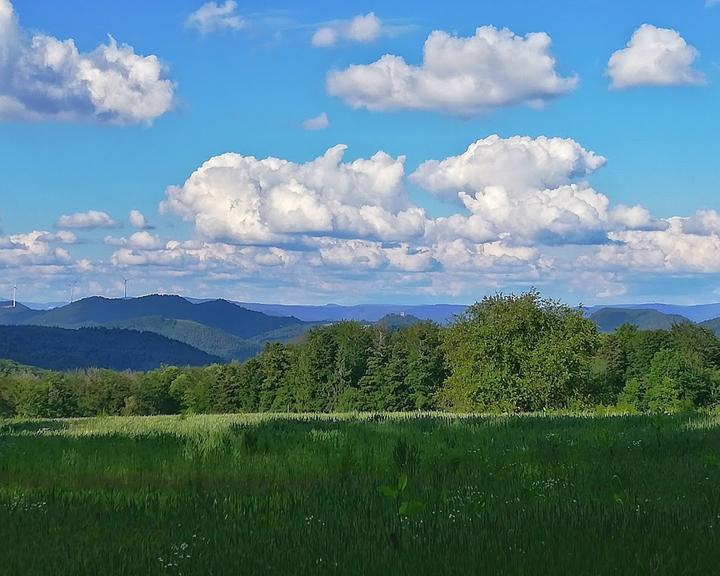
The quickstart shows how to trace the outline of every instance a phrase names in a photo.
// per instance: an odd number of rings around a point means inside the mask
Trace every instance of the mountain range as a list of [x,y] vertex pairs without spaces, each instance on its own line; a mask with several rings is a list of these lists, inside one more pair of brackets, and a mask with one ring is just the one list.
[[[112,299],[93,297],[50,309],[37,309],[21,304],[11,308],[9,302],[0,302],[0,357],[45,368],[81,368],[90,366],[121,369],[145,369],[167,364],[197,364],[246,359],[255,355],[269,342],[288,342],[298,338],[315,325],[347,320],[374,323],[393,329],[426,320],[446,324],[467,308],[462,305],[402,305],[314,306],[247,303],[222,300],[204,300],[165,295],[152,295],[131,299]],[[720,335],[720,304],[689,306],[641,304],[583,308],[585,314],[595,322],[601,332],[610,332],[625,324],[632,324],[643,330],[667,329],[678,323],[690,321],[700,323]]]
[[[121,345],[136,350],[135,344],[128,341],[134,338],[152,349],[152,354],[146,353],[143,366],[154,366],[182,362],[181,349],[168,346],[167,341],[183,345],[190,364],[219,361],[244,360],[257,354],[267,342],[277,341],[286,342],[298,337],[313,325],[293,317],[280,317],[249,310],[224,300],[216,300],[193,303],[179,296],[152,295],[133,299],[112,299],[92,297],[50,310],[35,310],[21,304],[11,307],[9,302],[0,303],[0,324],[7,327],[0,335],[0,357],[43,367],[54,367],[59,364],[47,361],[47,349],[56,349],[62,339],[72,342],[86,334],[71,332],[89,328],[102,328],[100,343],[114,349]],[[138,363],[117,361],[116,355],[105,354],[102,349],[85,346],[87,358],[79,359],[69,351],[67,365],[78,368],[90,365],[106,368],[136,369]],[[37,339],[34,345],[29,345],[28,332]],[[20,349],[12,342],[22,342],[25,347]],[[20,330],[32,326],[32,331]]]

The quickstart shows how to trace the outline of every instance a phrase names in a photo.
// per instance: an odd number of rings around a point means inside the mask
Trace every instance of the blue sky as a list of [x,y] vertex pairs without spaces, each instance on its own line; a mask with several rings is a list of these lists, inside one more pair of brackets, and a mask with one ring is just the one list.
[[[396,1],[365,3],[217,2],[215,19],[192,21],[203,1],[148,2],[0,0],[8,24],[0,29],[0,95],[2,179],[0,183],[0,297],[16,282],[29,300],[62,300],[73,283],[79,295],[118,295],[123,276],[136,294],[159,291],[247,300],[309,302],[469,302],[496,290],[520,290],[533,285],[570,302],[647,301],[701,302],[720,299],[720,219],[717,215],[720,44],[717,40],[720,8],[700,1],[490,1],[435,3]],[[392,74],[407,74],[412,88],[379,100],[371,90],[392,86],[370,66],[387,54],[405,61]],[[451,53],[447,61],[460,70],[454,78],[440,68],[421,68],[424,43],[435,30]],[[381,179],[346,166],[380,151],[396,161]],[[206,160],[234,152],[227,174],[195,173]],[[329,171],[309,163],[340,143],[348,149]],[[293,163],[281,174],[263,165],[248,165],[242,158],[270,156]],[[499,42],[489,51],[471,52],[477,27],[492,27],[484,38]],[[36,37],[75,41],[74,53],[65,53],[53,42],[40,54]],[[324,113],[329,121],[325,130],[304,130],[302,122]],[[469,76],[480,84],[473,90],[456,92],[452,80]],[[127,79],[141,64],[151,77],[141,88]],[[552,44],[531,48],[529,33],[545,33]],[[478,140],[484,142],[482,158],[461,155]],[[130,210],[141,211],[148,225],[131,227]],[[333,45],[318,46],[319,29],[328,29]],[[415,170],[432,159],[439,164],[423,177]],[[262,184],[250,194],[247,189],[250,172]],[[610,58],[622,50],[613,73]],[[501,202],[489,189],[503,188]],[[63,60],[49,72],[51,57]],[[631,214],[617,206],[642,207]],[[505,95],[492,101],[490,88]]]

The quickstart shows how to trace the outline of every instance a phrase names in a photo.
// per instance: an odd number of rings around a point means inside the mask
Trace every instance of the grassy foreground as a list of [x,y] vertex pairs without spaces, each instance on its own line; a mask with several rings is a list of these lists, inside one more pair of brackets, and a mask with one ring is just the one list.
[[547,416],[472,417],[426,416],[322,416],[273,417],[252,415],[29,421],[0,421],[0,571],[3,575],[294,574],[710,574],[720,567],[720,417],[706,415],[595,417]]

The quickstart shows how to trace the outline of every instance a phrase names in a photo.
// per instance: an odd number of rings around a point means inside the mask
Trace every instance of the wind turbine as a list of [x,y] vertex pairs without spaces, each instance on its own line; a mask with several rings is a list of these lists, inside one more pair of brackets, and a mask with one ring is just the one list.
[[17,290],[17,286],[18,285],[14,284],[13,289],[13,295],[12,304],[12,308],[16,308],[17,300],[16,302]]
[[124,287],[124,299],[127,300],[128,298],[128,278],[123,277]]
[[76,280],[71,283],[67,284],[68,289],[69,287],[70,295],[70,303],[71,305],[74,301],[74,294],[78,281]]

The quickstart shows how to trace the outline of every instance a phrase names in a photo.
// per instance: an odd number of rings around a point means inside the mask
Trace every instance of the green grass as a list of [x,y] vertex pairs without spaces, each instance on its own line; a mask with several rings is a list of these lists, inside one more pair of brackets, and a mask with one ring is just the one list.
[[[394,416],[301,415],[293,417],[253,415],[0,422],[0,574],[5,575],[286,574],[614,574],[712,574],[720,564],[720,418],[708,415],[591,417],[553,416],[466,417],[398,415]],[[423,509],[410,517],[398,517],[396,504],[381,493],[382,485],[395,486],[405,474],[409,482],[403,496],[423,503]]]

